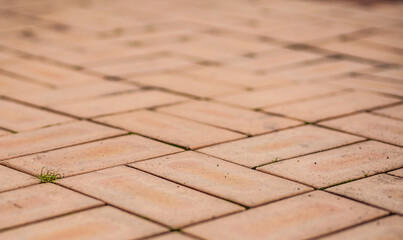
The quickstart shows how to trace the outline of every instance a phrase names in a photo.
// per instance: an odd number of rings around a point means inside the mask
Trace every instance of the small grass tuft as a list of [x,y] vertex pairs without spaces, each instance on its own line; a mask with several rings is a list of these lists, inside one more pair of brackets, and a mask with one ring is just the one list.
[[58,171],[49,170],[45,171],[43,167],[41,171],[41,172],[37,177],[42,181],[39,183],[53,183],[55,180],[60,179],[63,177]]
[[362,170],[362,171],[364,175],[364,177],[368,177],[370,172],[371,171],[366,172]]

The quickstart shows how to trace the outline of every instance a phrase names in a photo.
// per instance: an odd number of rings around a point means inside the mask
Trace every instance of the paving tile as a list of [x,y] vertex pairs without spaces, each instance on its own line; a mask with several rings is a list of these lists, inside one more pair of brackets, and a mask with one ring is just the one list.
[[80,102],[63,104],[52,107],[59,111],[68,113],[77,116],[88,118],[103,115],[110,114],[132,110],[142,109],[152,107],[174,103],[186,100],[186,98],[156,90],[152,90],[148,91],[145,91],[121,94],[86,100]]
[[402,91],[403,93],[403,87],[401,83],[381,80],[371,79],[371,77],[368,77],[364,76],[362,77],[346,77],[341,79],[337,79],[331,82],[331,84],[334,84],[343,87],[348,87],[376,92],[390,94],[398,96],[403,96]]
[[16,61],[12,62],[9,64],[0,66],[3,69],[12,72],[24,77],[52,86],[57,87],[77,85],[87,82],[99,81],[100,80],[90,75],[85,74],[81,72],[70,70],[66,68],[59,67],[54,65],[41,62],[30,61],[19,59]]
[[211,102],[194,101],[187,103],[165,107],[158,109],[158,111],[196,121],[212,125],[219,127],[241,132],[247,134],[257,134],[264,133],[301,124],[302,123],[297,121],[269,115],[257,112],[224,105],[218,104]]
[[54,219],[41,222],[4,232],[0,232],[0,238],[12,240],[23,239],[33,240],[37,239],[84,240],[95,240],[100,239],[109,240],[120,239],[124,240],[135,239],[148,236],[162,232],[165,230],[163,227],[117,209],[108,206],[92,209],[77,213],[71,214]]
[[346,114],[377,107],[401,101],[400,100],[375,94],[360,92],[345,92],[337,94],[305,101],[278,106],[266,108],[263,110],[265,111],[292,117],[310,122],[314,122],[320,120]]
[[21,93],[28,93],[32,92],[37,91],[47,90],[48,88],[42,85],[37,84],[27,81],[22,80],[15,77],[11,77],[6,75],[0,74],[0,94],[3,95],[7,96],[14,95],[21,95]]
[[352,145],[305,156],[270,164],[257,169],[265,172],[280,176],[306,184],[318,188],[325,187],[344,182],[353,179],[364,177],[366,172],[370,175],[395,169],[403,166],[401,159],[403,152],[401,148],[373,141],[369,141]]
[[66,103],[78,102],[88,98],[91,98],[103,95],[115,94],[120,92],[137,89],[137,87],[125,84],[110,82],[105,81],[94,84],[89,84],[74,86],[68,88],[54,89],[49,89],[45,90],[28,92],[23,94],[12,94],[13,98],[26,102],[42,106],[47,106],[58,105]]
[[38,179],[34,177],[20,172],[4,166],[0,165],[0,192],[6,191],[18,188],[37,183],[39,183]]
[[183,231],[191,233],[206,239],[218,239],[223,240],[228,239],[235,240],[248,239],[252,240],[269,239],[307,239],[327,233],[382,216],[386,214],[386,212],[350,200],[335,196],[321,191],[317,191],[312,193],[308,193],[271,204],[249,210],[248,211],[187,228]]
[[378,240],[383,239],[394,240],[398,240],[403,238],[403,228],[401,227],[403,224],[403,217],[395,215],[378,220],[355,227],[351,229],[340,232],[326,237],[320,238],[320,240],[333,240],[344,239],[367,240]]
[[236,141],[213,146],[201,149],[201,152],[237,163],[245,166],[252,167],[278,160],[289,158],[324,150],[340,146],[362,140],[361,138],[330,130],[313,126],[304,126],[296,128],[290,129],[277,132]]
[[392,171],[387,174],[395,175],[393,176],[403,177],[403,168],[393,171]]
[[123,114],[101,118],[96,120],[109,124],[123,128],[133,132],[167,142],[194,149],[205,146],[241,138],[245,136],[244,135],[198,123],[167,115],[150,111],[139,111],[131,113]]
[[66,122],[73,121],[73,119],[65,116],[59,115],[46,111],[26,106],[12,102],[3,100],[0,100],[0,126],[17,132],[30,130]]
[[175,233],[176,232],[172,233],[166,234],[160,236],[149,238],[149,240],[194,240],[195,238],[190,237],[187,235],[186,235],[179,233]]
[[374,112],[390,117],[398,119],[403,120],[403,104],[399,105],[387,108],[382,109],[375,111]]
[[190,77],[173,74],[155,74],[153,75],[145,76],[134,78],[134,81],[142,84],[147,85],[164,88],[170,90],[200,97],[209,97],[227,95],[231,93],[235,93],[240,91],[238,87],[226,86],[223,84],[219,84],[211,82],[207,82],[199,81],[195,80]]
[[258,90],[254,91],[249,91],[242,93],[218,98],[215,100],[222,102],[238,106],[249,108],[259,108],[281,104],[304,99],[325,95],[342,90],[342,88],[338,87],[334,87],[321,84],[295,84],[276,88],[271,88]]
[[75,146],[22,157],[4,161],[2,163],[8,166],[36,175],[44,169],[57,171],[65,177],[72,175],[88,172],[137,161],[149,158],[162,156],[163,155],[182,151],[181,149],[136,135],[129,135],[120,137],[94,142]]
[[243,209],[236,205],[204,194],[134,169],[122,166],[63,179],[57,181],[61,184],[86,193],[96,197],[108,203],[160,222],[173,227],[178,227]]
[[13,191],[5,192],[0,194],[0,229],[7,228],[22,224],[31,222],[42,219],[64,214],[75,211],[103,204],[100,201],[93,199],[56,185],[48,183],[46,184],[40,184],[19,189]]
[[123,134],[124,131],[114,129],[91,123],[83,121],[74,122],[26,132],[17,134],[7,135],[0,138],[0,156],[0,160],[2,160],[10,158],[39,152],[67,146],[113,136]]
[[367,113],[361,113],[355,115],[333,120],[322,122],[321,125],[322,125],[348,132],[360,135],[373,139],[384,141],[390,143],[399,145],[403,145],[403,140],[402,136],[403,128],[401,121],[393,119],[383,117]]
[[402,214],[403,212],[403,179],[399,177],[392,176],[385,174],[380,174],[352,182],[336,186],[328,189],[328,191],[336,193],[374,205],[388,210],[392,212]]
[[132,166],[171,180],[209,193],[248,206],[253,206],[311,190],[309,187],[276,177],[249,169],[199,153],[189,151],[132,164]]

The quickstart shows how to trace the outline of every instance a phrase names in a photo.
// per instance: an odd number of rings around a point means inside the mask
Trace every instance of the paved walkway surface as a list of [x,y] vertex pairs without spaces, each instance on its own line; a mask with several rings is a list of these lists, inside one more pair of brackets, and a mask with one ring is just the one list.
[[184,240],[197,239],[237,240],[274,239],[403,239],[403,4],[395,1],[358,1],[373,3],[357,4],[351,1],[277,0],[258,1],[236,0],[221,1],[209,0],[0,0],[0,240],[120,239]]

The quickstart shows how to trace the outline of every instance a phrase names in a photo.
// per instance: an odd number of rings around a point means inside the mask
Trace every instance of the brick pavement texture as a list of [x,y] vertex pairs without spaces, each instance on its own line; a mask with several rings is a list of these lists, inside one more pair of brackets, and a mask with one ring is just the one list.
[[[85,240],[89,239],[216,240],[382,239],[400,240],[403,236],[403,2],[390,0],[172,0],[168,1],[156,0],[0,0],[0,240]],[[57,178],[45,183],[38,176],[42,174]]]

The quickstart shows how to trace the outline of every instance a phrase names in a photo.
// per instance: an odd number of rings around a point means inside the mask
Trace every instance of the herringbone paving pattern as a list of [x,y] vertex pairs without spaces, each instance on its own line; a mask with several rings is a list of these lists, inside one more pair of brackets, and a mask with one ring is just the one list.
[[[114,0],[0,0],[0,240],[146,239],[155,240],[184,239],[240,240],[295,239],[403,239],[403,5],[402,1],[260,0]],[[45,183],[37,177],[41,175],[56,178]]]

